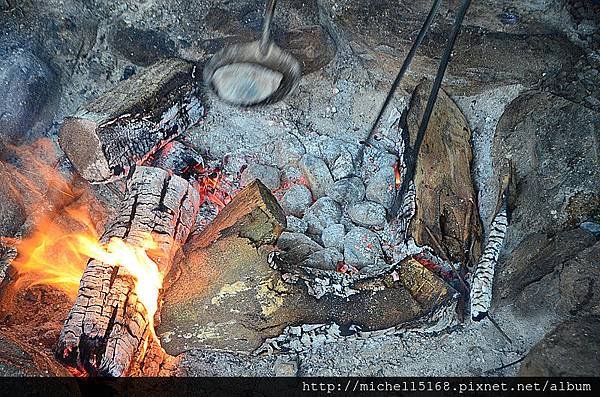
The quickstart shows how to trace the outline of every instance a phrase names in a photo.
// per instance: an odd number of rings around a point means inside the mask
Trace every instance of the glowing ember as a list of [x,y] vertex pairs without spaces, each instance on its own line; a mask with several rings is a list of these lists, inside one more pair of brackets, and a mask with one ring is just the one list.
[[399,189],[401,185],[401,175],[397,161],[393,166],[395,177],[395,185],[397,189]]

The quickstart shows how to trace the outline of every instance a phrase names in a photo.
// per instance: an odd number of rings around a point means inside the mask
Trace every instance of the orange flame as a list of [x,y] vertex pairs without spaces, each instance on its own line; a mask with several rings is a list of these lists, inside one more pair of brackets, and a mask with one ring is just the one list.
[[37,285],[51,285],[62,291],[72,299],[76,297],[80,282],[88,257],[81,249],[80,244],[81,239],[97,240],[98,237],[88,212],[84,207],[79,209],[66,209],[71,220],[76,220],[79,226],[83,226],[85,230],[78,232],[73,232],[70,227],[60,222],[60,218],[52,215],[45,216],[36,226],[32,234],[22,240],[18,246],[19,255],[12,264],[17,273],[14,289],[18,291]]

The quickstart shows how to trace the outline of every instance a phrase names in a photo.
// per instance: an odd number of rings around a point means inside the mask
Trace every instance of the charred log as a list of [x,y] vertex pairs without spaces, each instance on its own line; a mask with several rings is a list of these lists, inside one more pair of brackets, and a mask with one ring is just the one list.
[[196,66],[182,60],[174,59],[167,59],[154,64],[135,77],[124,81],[95,100],[85,105],[72,117],[66,118],[59,132],[59,143],[78,172],[87,180],[94,183],[107,182],[117,177],[125,175],[132,166],[140,163],[165,142],[173,138],[190,126],[198,122],[204,113],[196,79]]
[[[137,293],[135,286],[136,278],[123,266],[117,266],[91,258],[82,277],[78,295],[61,332],[56,357],[68,365],[91,374],[119,376],[131,373],[142,363],[148,346],[154,339],[153,321]],[[160,273],[164,275],[169,271],[175,254],[179,247],[188,237],[198,210],[200,199],[198,192],[186,181],[163,170],[152,167],[137,167],[128,180],[125,198],[116,220],[106,228],[100,242],[106,245],[112,238],[117,238],[135,247],[150,235],[157,247],[146,253],[155,262]]]

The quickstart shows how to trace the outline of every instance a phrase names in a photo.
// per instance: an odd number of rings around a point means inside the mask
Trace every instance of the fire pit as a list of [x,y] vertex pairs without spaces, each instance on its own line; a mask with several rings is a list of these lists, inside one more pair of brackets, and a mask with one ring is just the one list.
[[[61,109],[47,137],[0,147],[0,220],[0,339],[4,344],[0,359],[26,374],[109,376],[211,374],[207,362],[230,366],[213,374],[317,374],[319,365],[299,368],[300,362],[328,362],[332,350],[341,356],[334,361],[364,360],[384,348],[410,359],[414,345],[420,350],[441,348],[445,336],[456,345],[480,348],[473,342],[484,335],[486,354],[500,360],[497,346],[513,343],[511,361],[541,335],[519,337],[507,330],[492,303],[493,284],[514,208],[528,205],[518,193],[535,185],[520,186],[532,177],[522,169],[527,153],[508,160],[496,142],[491,150],[496,123],[503,126],[507,146],[517,147],[510,133],[527,112],[498,123],[505,106],[523,91],[519,85],[499,91],[457,91],[466,68],[459,55],[467,52],[460,40],[457,61],[432,108],[428,104],[435,82],[431,78],[434,63],[417,53],[414,63],[374,129],[370,128],[398,65],[399,54],[383,45],[389,36],[357,38],[347,26],[360,25],[342,5],[318,4],[313,17],[282,9],[289,27],[273,26],[273,41],[300,62],[304,74],[294,93],[264,107],[236,107],[225,103],[202,83],[210,56],[238,41],[263,18],[245,9],[223,22],[204,9],[211,36],[201,42],[144,35],[126,24],[118,26],[123,37],[149,37],[162,42],[143,51],[118,42],[116,32],[97,31],[96,45],[83,44],[72,70],[77,81],[90,81],[86,87],[70,86],[67,97],[76,99]],[[102,64],[115,53],[136,60],[101,82],[89,66]],[[216,35],[237,22],[249,25],[227,36]],[[451,31],[451,12],[433,30]],[[527,234],[521,230],[508,238],[514,249]],[[437,37],[438,31],[422,43],[428,55]],[[582,194],[568,211],[579,211],[588,196]],[[413,18],[420,23],[426,18],[421,9]],[[30,70],[32,77],[45,73],[41,67]],[[523,229],[524,214],[516,218]]]

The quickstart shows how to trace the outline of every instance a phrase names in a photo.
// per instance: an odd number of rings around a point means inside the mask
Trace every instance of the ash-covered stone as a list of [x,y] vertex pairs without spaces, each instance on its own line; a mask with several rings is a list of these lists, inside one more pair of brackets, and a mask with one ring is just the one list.
[[257,179],[261,181],[265,186],[271,190],[277,190],[281,185],[280,176],[281,178],[280,172],[277,168],[270,166],[259,164],[251,164],[241,173],[241,182],[242,186],[248,185]]
[[308,258],[315,252],[322,250],[323,247],[302,233],[283,232],[280,236],[277,242],[277,247],[286,252],[282,256],[283,260],[291,264],[300,263]]
[[340,154],[330,166],[332,175],[335,181],[340,179],[350,177],[355,175],[356,169],[353,158],[350,152],[344,149]]
[[354,204],[348,208],[348,214],[353,222],[360,226],[372,228],[382,228],[386,223],[386,210],[382,205],[371,201],[366,201]]
[[393,204],[396,192],[395,179],[396,178],[394,168],[390,166],[384,166],[371,177],[366,187],[366,198],[371,201],[381,204],[387,209],[391,208]]
[[287,227],[287,231],[298,233],[303,233],[307,232],[308,224],[305,220],[292,215],[290,215],[286,217]]
[[301,184],[297,184],[289,188],[280,201],[280,203],[286,215],[293,215],[297,217],[303,217],[306,211],[313,203],[311,191],[307,187]]
[[346,264],[354,266],[359,269],[366,266],[372,266],[379,262],[383,261],[383,254],[379,238],[375,233],[365,228],[359,227],[355,227],[346,234],[344,241],[344,259]]
[[295,136],[288,134],[285,139],[280,139],[275,142],[275,157],[276,163],[280,168],[284,169],[288,166],[297,164],[301,158],[306,152],[302,144]]
[[337,203],[332,199],[328,197],[321,197],[306,211],[304,218],[308,223],[308,234],[320,235],[327,226],[338,223],[341,218],[341,209],[338,203]]
[[365,196],[365,186],[361,179],[357,177],[351,177],[336,181],[327,191],[328,196],[337,202],[343,205],[349,205],[363,200]]
[[316,198],[320,198],[325,196],[328,189],[333,183],[333,178],[329,169],[323,159],[307,154],[302,157],[299,163],[300,168],[305,177],[314,197]]
[[307,259],[300,263],[300,265],[317,269],[333,271],[335,270],[339,262],[343,261],[342,253],[335,248],[325,248],[310,255]]
[[343,224],[337,224],[333,224],[328,226],[323,230],[321,238],[324,246],[328,248],[334,248],[343,253],[344,244],[345,228]]

